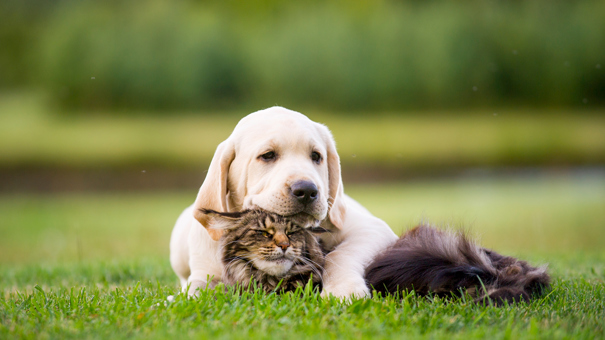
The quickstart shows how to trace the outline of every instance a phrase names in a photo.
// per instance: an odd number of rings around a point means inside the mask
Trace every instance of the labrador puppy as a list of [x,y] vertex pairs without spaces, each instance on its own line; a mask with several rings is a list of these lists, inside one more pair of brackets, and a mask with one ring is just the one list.
[[189,294],[195,294],[198,288],[211,287],[220,282],[224,271],[218,241],[221,236],[221,230],[212,228],[213,219],[203,213],[201,209],[228,212],[259,208],[286,216],[294,216],[322,221],[322,227],[330,231],[322,235],[323,245],[332,250],[326,258],[322,296],[333,295],[337,297],[363,297],[369,294],[364,278],[365,268],[376,255],[396,241],[397,237],[385,222],[377,218],[355,201],[344,194],[340,171],[340,162],[331,133],[324,125],[312,121],[302,114],[280,107],[273,107],[247,115],[239,122],[230,136],[218,146],[205,179],[193,204],[184,211],[178,219],[172,233],[170,245],[170,260],[184,290],[189,289]]

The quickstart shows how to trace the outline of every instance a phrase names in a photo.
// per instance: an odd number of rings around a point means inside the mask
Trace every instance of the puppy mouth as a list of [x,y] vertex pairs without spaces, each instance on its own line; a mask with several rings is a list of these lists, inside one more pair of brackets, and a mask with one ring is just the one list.
[[290,213],[292,214],[283,215],[286,217],[290,217],[306,219],[316,219],[316,216],[304,210],[301,210],[301,211]]
[[317,209],[316,205],[312,204],[308,205],[299,205],[295,207],[291,207],[279,209],[276,209],[272,207],[264,207],[260,205],[253,202],[249,202],[249,204],[245,205],[245,208],[250,209],[260,209],[272,212],[281,215],[285,217],[292,218],[309,223],[313,223],[320,222],[326,218],[325,214],[321,211],[317,211],[323,209]]
[[317,220],[321,220],[322,219],[321,212],[318,204],[308,204],[310,205],[306,205],[302,206],[300,209],[296,209],[299,210],[291,215],[307,215]]
[[279,211],[273,211],[285,217],[291,217],[312,220],[310,219],[317,220],[321,220],[321,212],[317,209],[315,205],[301,205],[281,212]]
[[309,227],[316,226],[320,224],[322,220],[315,215],[304,211],[303,211],[289,215],[285,216],[299,223],[303,226]]

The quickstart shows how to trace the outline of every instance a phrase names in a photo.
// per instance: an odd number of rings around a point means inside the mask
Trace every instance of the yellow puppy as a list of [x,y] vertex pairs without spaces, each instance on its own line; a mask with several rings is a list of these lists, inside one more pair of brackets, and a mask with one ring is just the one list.
[[208,276],[220,281],[224,273],[218,241],[221,231],[212,227],[212,221],[198,209],[228,212],[259,208],[286,216],[294,215],[322,221],[322,227],[331,231],[323,235],[323,242],[331,251],[326,258],[323,295],[331,294],[340,297],[356,296],[361,297],[370,294],[363,277],[365,268],[378,253],[395,242],[397,238],[385,222],[375,217],[359,204],[344,194],[340,171],[340,162],[331,133],[324,125],[312,121],[302,114],[280,107],[273,107],[247,115],[239,122],[230,136],[218,146],[195,202],[180,215],[173,230],[170,245],[170,258],[172,266],[184,289],[190,284],[190,294],[195,294],[196,289],[206,287]]

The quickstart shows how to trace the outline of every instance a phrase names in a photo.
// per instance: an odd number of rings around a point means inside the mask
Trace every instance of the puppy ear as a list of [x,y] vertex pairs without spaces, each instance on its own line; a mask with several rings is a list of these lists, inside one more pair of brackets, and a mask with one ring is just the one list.
[[346,206],[344,202],[344,194],[341,173],[340,160],[336,148],[334,140],[328,129],[324,126],[322,126],[325,130],[325,140],[327,148],[327,158],[329,178],[329,196],[328,200],[330,208],[329,213],[329,219],[332,224],[338,228],[342,229],[344,222],[346,211]]
[[206,229],[214,241],[219,240],[223,232],[218,229],[212,228],[212,220],[209,215],[203,212],[203,210],[228,211],[226,199],[227,193],[227,180],[229,168],[235,156],[235,152],[234,147],[231,141],[228,139],[218,146],[210,165],[205,179],[200,189],[194,205],[194,216]]

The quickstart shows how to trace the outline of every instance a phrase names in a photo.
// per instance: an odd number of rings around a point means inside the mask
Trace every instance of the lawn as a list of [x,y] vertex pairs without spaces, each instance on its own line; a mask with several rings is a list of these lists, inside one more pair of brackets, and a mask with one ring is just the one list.
[[446,301],[407,295],[401,298],[379,297],[346,303],[332,299],[321,299],[309,291],[279,296],[256,293],[240,295],[218,292],[204,292],[198,299],[188,300],[179,295],[174,303],[165,303],[166,297],[179,291],[168,261],[168,238],[175,218],[185,206],[193,201],[196,192],[165,192],[2,195],[0,202],[0,338],[242,338],[301,338],[305,337],[330,338],[502,338],[603,338],[605,334],[605,176],[601,170],[590,172],[534,174],[504,178],[470,176],[445,180],[346,186],[348,192],[399,232],[422,221],[444,226],[468,228],[486,246],[531,260],[535,264],[547,263],[554,278],[553,290],[545,297],[530,303],[500,308],[474,305],[465,300]]

